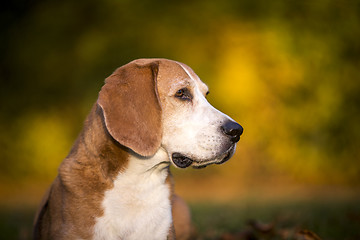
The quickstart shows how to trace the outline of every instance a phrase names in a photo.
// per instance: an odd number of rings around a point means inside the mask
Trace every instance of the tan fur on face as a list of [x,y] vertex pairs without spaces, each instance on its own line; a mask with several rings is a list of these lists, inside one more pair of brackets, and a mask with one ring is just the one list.
[[[175,112],[178,104],[172,104],[169,100],[169,98],[173,97],[176,91],[182,88],[187,87],[194,88],[195,81],[200,86],[201,92],[204,96],[207,92],[208,88],[190,68],[184,64],[173,61],[168,61],[164,62],[160,62],[157,85],[161,104],[163,109],[167,109],[163,113],[163,118],[167,117]],[[184,70],[184,68],[188,70],[188,72],[193,79],[189,79],[189,75]]]

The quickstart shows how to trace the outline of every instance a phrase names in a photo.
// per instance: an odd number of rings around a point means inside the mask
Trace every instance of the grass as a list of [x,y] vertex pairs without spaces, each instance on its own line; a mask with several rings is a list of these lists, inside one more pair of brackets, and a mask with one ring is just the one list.
[[[196,203],[191,205],[194,223],[198,231],[199,239],[219,239],[224,235],[240,236],[240,233],[252,232],[254,236],[263,239],[295,239],[295,233],[300,230],[305,229],[317,234],[322,239],[335,240],[356,239],[360,239],[360,202],[355,200],[342,200],[330,201],[324,198],[324,201],[304,201],[300,202],[292,201],[279,201],[271,203],[248,201],[242,203],[220,204],[206,204]],[[261,228],[271,228],[268,234],[261,233]],[[288,237],[280,237],[280,233],[284,235],[287,233]],[[260,227],[250,227],[257,223]],[[240,237],[237,239],[249,239]]]
[[[249,219],[261,223],[266,227],[272,224],[274,225],[272,232],[277,231],[277,232],[296,231],[302,229],[307,229],[315,233],[323,239],[330,240],[345,240],[360,239],[360,205],[358,200],[334,200],[324,199],[324,201],[272,201],[273,202],[244,200],[227,204],[196,202],[190,204],[192,212],[194,224],[196,226],[198,234],[198,239],[202,240],[225,239],[225,235],[235,237],[230,239],[249,239],[247,238],[234,238],[241,233],[250,230]],[[8,240],[15,239],[30,239],[33,216],[36,208],[31,207],[7,207],[3,206],[0,210],[0,230],[1,234],[0,239]],[[260,237],[259,233],[255,233],[256,239],[294,239],[290,237],[286,238],[282,238],[277,235],[264,234]]]
[[22,240],[31,239],[31,235],[33,220],[35,213],[35,208],[31,207],[17,206],[19,207],[10,206],[12,207],[6,206],[2,206],[0,209],[0,233],[1,231],[0,238],[2,240]]

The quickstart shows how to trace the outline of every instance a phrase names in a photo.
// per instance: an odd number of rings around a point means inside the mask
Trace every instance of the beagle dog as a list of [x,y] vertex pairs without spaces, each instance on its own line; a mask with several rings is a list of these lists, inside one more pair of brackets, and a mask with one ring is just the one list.
[[173,193],[172,182],[169,167],[171,163],[180,168],[192,167],[201,168],[213,163],[220,164],[228,160],[234,153],[236,145],[243,131],[242,127],[233,120],[210,105],[206,99],[208,88],[188,65],[167,59],[138,59],[119,68],[107,78],[92,109],[85,122],[84,127],[68,155],[60,165],[58,175],[45,195],[35,219],[34,239],[92,239],[96,240],[185,239],[189,238],[191,233],[190,213],[184,201]]

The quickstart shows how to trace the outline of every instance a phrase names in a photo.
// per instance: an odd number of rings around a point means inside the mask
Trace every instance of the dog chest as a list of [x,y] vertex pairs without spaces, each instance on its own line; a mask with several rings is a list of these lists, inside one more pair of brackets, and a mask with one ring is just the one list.
[[[165,181],[168,173],[166,169],[159,167],[159,169],[153,168],[144,172],[144,169],[150,169],[141,162],[135,161],[135,164],[130,162],[130,167],[124,172],[119,174],[114,182],[114,187],[105,193],[102,205],[104,212],[103,217],[97,218],[94,230],[94,239],[162,239],[166,239],[172,222],[170,196],[170,190]],[[150,163],[146,161],[146,165]]]

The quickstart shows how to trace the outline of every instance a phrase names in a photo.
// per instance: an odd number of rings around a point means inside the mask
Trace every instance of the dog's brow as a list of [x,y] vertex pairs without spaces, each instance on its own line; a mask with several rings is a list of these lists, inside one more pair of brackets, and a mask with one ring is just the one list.
[[189,77],[191,79],[194,81],[196,80],[191,76],[191,75],[187,69],[182,65],[184,64],[179,63],[177,64],[181,66],[181,67]]
[[182,63],[179,63],[177,62],[189,77],[189,78],[195,82],[200,82],[200,89],[203,89],[204,94],[206,95],[207,92],[209,92],[209,89],[207,85],[198,79],[194,79],[192,75],[190,73],[184,66]]

